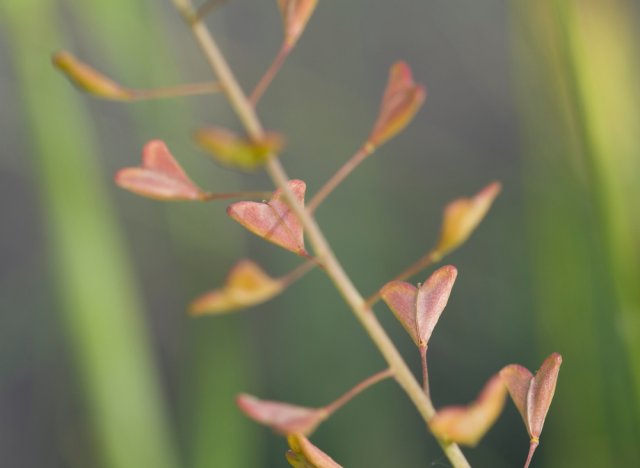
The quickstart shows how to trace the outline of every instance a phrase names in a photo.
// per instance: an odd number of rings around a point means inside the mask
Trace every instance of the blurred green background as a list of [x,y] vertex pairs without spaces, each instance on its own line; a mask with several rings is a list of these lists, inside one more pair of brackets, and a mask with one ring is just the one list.
[[[348,2],[321,2],[304,37],[258,108],[266,126],[287,133],[290,144],[282,159],[291,176],[306,180],[311,195],[360,144],[373,123],[390,64],[404,58],[430,92],[426,105],[406,132],[382,148],[339,188],[318,211],[318,219],[357,286],[368,295],[429,249],[436,240],[443,206],[454,197],[472,194],[496,178],[504,189],[489,215],[467,244],[447,258],[460,272],[450,303],[430,343],[431,388],[436,406],[471,401],[489,376],[513,361],[534,370],[553,350],[564,356],[557,392],[532,467],[640,467],[640,79],[640,11],[634,0],[540,0],[533,2],[352,0]],[[272,188],[264,175],[244,175],[219,168],[194,148],[189,136],[202,122],[240,129],[222,96],[123,104],[98,101],[76,92],[50,65],[50,53],[65,48],[129,87],[149,87],[210,79],[210,72],[190,35],[168,2],[2,0],[0,7],[0,207],[0,465],[8,467],[191,468],[284,467],[285,442],[268,431],[245,420],[232,401],[240,391],[305,405],[322,405],[384,365],[381,358],[322,273],[313,271],[285,294],[260,307],[227,317],[191,319],[183,311],[193,297],[220,284],[237,259],[250,256],[273,275],[283,274],[299,262],[292,255],[251,236],[226,217],[223,204],[161,204],[117,190],[111,178],[119,167],[138,164],[141,146],[151,138],[163,138],[195,181],[214,191]],[[387,381],[358,398],[318,429],[312,440],[346,467],[449,466],[403,392]],[[232,0],[207,20],[245,88],[252,89],[281,42],[281,23],[275,1]],[[474,467],[521,467],[529,444],[519,416],[511,404],[478,448],[464,450]],[[376,313],[418,373],[420,366],[410,341],[382,304]]]

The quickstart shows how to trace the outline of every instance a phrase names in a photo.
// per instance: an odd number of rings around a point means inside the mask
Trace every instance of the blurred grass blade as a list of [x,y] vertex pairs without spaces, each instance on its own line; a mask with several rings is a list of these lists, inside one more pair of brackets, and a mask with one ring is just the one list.
[[[216,322],[210,325],[186,319],[188,325],[184,327],[181,338],[186,345],[180,359],[184,372],[177,386],[180,433],[188,438],[184,448],[187,467],[196,468],[257,466],[262,458],[261,447],[256,443],[258,428],[240,416],[232,403],[235,395],[240,389],[254,388],[255,375],[250,375],[250,358],[246,343],[246,331],[236,324]],[[126,0],[65,0],[75,26],[81,30],[83,40],[90,43],[109,62],[103,68],[128,82],[141,83],[151,87],[209,78],[209,76],[184,78],[183,74],[185,47],[192,47],[197,57],[197,51],[185,25],[169,2],[148,4]],[[173,100],[166,104],[156,101],[127,108],[134,121],[140,141],[151,135],[173,142],[183,140],[196,125],[193,119],[193,100]],[[217,250],[210,237],[194,235],[193,225],[203,223],[201,215],[166,208],[169,241],[181,252],[183,260],[195,249],[201,252],[211,252],[218,259],[230,254],[228,250]],[[229,182],[236,176],[227,173],[211,171],[207,178],[215,188]],[[193,263],[181,269],[185,284],[197,284],[203,278],[193,274]],[[239,238],[230,234],[226,249]],[[189,148],[175,145],[176,154]],[[223,119],[226,115],[223,110],[216,118]],[[229,234],[237,227],[229,223]],[[184,33],[184,41],[179,40],[179,32]],[[138,150],[130,154],[136,161]],[[190,296],[185,295],[185,309]],[[217,226],[217,234],[223,229]],[[204,167],[210,166],[203,160]]]
[[49,58],[52,45],[61,42],[53,18],[52,4],[32,1],[4,1],[0,9],[4,25],[12,33],[12,54],[24,108],[24,116],[40,187],[43,209],[46,214],[53,273],[55,279],[71,350],[74,355],[90,412],[91,428],[105,466],[111,468],[173,468],[178,466],[155,369],[129,262],[97,162],[97,152],[88,118],[78,100],[53,71]]
[[640,52],[637,41],[632,40],[630,4],[620,0],[591,0],[575,1],[546,0],[513,4],[514,54],[526,149],[524,169],[528,201],[528,221],[535,272],[534,289],[541,349],[558,348],[566,359],[562,384],[581,391],[570,395],[559,392],[545,440],[562,440],[557,445],[547,444],[545,451],[557,466],[639,466],[640,456],[635,446],[640,436],[640,300],[638,252],[639,219],[637,205],[640,194],[636,179],[640,169],[640,129],[637,62]]
[[608,259],[618,306],[615,317],[620,323],[621,338],[625,340],[635,382],[636,401],[640,401],[640,248],[638,241],[640,233],[640,211],[638,211],[640,162],[640,46],[633,28],[640,26],[631,24],[632,13],[631,6],[620,0],[603,2],[590,0],[573,7],[566,15],[567,31],[574,73],[577,105],[581,106],[583,114],[584,137],[590,150],[588,154],[592,168],[593,182],[597,197],[596,203],[606,245]]

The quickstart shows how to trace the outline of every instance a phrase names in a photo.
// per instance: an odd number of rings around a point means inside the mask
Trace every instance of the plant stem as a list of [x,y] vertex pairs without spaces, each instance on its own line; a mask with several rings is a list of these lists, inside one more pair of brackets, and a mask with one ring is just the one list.
[[[429,252],[391,280],[389,281],[403,281],[411,277],[440,260],[442,256],[436,251],[434,250]],[[381,297],[381,288],[365,300],[368,307],[372,307]]]
[[199,21],[203,19],[204,17],[227,0],[208,0],[204,3],[196,10],[194,19]]
[[270,84],[284,63],[290,52],[292,50],[290,46],[289,47],[285,41],[272,64],[262,77],[251,94],[250,99],[251,104],[255,107]]
[[126,89],[127,92],[131,93],[132,100],[140,100],[178,97],[199,95],[220,92],[221,90],[220,84],[215,82],[208,82],[206,83],[200,83],[186,84],[169,87],[165,87],[148,89]]
[[388,368],[373,375],[367,378],[349,390],[344,394],[333,402],[323,408],[328,412],[329,415],[333,413],[343,406],[360,393],[379,382],[393,376],[393,369]]
[[307,208],[310,214],[314,213],[317,208],[336,187],[369,155],[373,153],[374,147],[368,144],[365,144],[334,174],[314,196],[308,204]]
[[524,468],[528,468],[532,460],[533,455],[539,443],[538,439],[532,439],[530,443],[530,446],[527,458],[525,463]]
[[293,283],[299,279],[316,266],[318,265],[317,259],[314,257],[310,258],[288,273],[280,278],[281,282],[285,288],[289,287]]
[[422,368],[423,382],[423,389],[427,397],[430,398],[430,392],[428,372],[427,359],[427,346],[420,346],[419,348]]
[[[427,424],[436,413],[431,401],[425,394],[400,354],[371,310],[366,305],[364,300],[340,264],[315,220],[294,195],[287,185],[289,179],[278,159],[274,156],[268,159],[266,169],[276,186],[281,189],[286,199],[303,225],[316,254],[321,261],[327,274],[365,329],[393,371],[395,379],[412,401]],[[207,27],[202,22],[193,20],[194,14],[190,0],[173,0],[190,25],[198,43],[218,78],[229,101],[251,138],[258,140],[264,136],[264,131],[253,107],[240,87]],[[470,466],[459,447],[455,444],[436,439],[454,467],[466,468]]]
[[271,192],[238,192],[218,193],[214,193],[208,192],[203,196],[203,200],[208,201],[230,199],[236,198],[251,199],[260,199],[260,200],[268,198],[271,196]]

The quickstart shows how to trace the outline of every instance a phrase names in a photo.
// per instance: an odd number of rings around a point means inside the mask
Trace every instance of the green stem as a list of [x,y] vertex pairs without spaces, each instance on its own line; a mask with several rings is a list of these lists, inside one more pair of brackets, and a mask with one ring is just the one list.
[[[436,413],[431,401],[425,394],[395,346],[350,279],[340,264],[315,220],[300,202],[299,203],[286,183],[290,180],[276,156],[269,158],[265,168],[276,186],[281,189],[291,207],[302,223],[317,256],[325,267],[325,271],[367,332],[389,365],[394,374],[396,380],[412,401],[427,424]],[[207,27],[202,22],[194,21],[193,8],[189,0],[173,0],[190,25],[201,48],[223,87],[229,101],[251,138],[258,140],[264,136],[264,131],[253,107],[239,85]],[[436,439],[454,467],[466,467],[470,466],[459,447],[455,444]]]

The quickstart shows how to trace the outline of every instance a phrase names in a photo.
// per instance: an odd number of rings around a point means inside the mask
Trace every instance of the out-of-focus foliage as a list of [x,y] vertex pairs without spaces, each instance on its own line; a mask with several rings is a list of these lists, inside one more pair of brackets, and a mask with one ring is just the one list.
[[[178,467],[174,443],[175,435],[170,429],[150,346],[149,334],[143,321],[138,293],[131,266],[97,160],[97,149],[92,128],[86,124],[86,113],[67,89],[59,91],[54,81],[47,78],[51,69],[43,60],[47,58],[39,44],[50,44],[60,40],[61,36],[49,6],[39,4],[40,10],[32,10],[36,2],[7,2],[1,10],[14,40],[11,52],[17,85],[16,91],[23,105],[15,117],[24,122],[35,180],[39,192],[51,262],[49,266],[52,285],[57,291],[50,300],[57,300],[60,306],[59,320],[65,327],[68,356],[73,362],[84,398],[82,408],[89,414],[77,423],[89,428],[93,438],[84,441],[94,449],[71,445],[71,449],[89,465],[102,463],[115,468],[148,465],[169,468]],[[42,387],[57,387],[52,394],[64,398],[59,392],[66,385],[49,382]],[[28,454],[43,465],[48,457],[43,453]],[[13,466],[24,464],[10,456],[3,462]],[[52,304],[47,303],[45,311],[53,312]],[[35,321],[31,328],[36,331],[39,325]],[[26,312],[17,309],[10,312],[20,314]],[[32,18],[24,12],[36,13]]]
[[[640,232],[637,205],[640,168],[640,91],[637,78],[639,49],[637,22],[632,4],[622,1],[559,2],[551,0],[514,7],[514,54],[524,133],[525,178],[533,273],[533,298],[537,306],[536,322],[540,347],[558,343],[565,363],[550,418],[558,418],[544,434],[545,442],[573,433],[563,444],[542,450],[550,463],[566,466],[632,466],[640,463],[639,453],[633,441],[640,437],[640,339],[640,288]],[[574,398],[562,391],[563,385],[581,389],[579,398]]]

